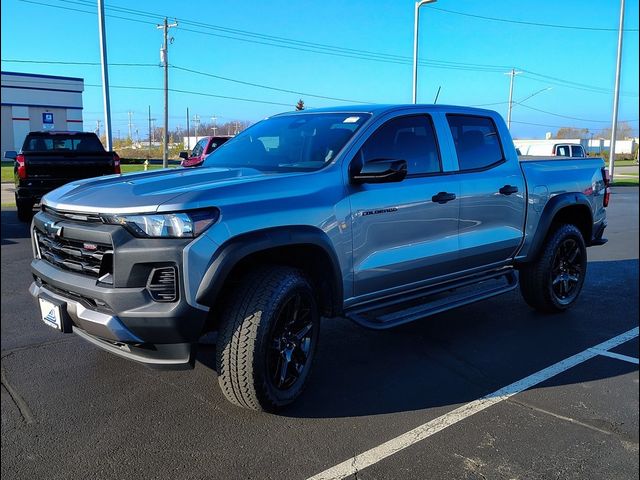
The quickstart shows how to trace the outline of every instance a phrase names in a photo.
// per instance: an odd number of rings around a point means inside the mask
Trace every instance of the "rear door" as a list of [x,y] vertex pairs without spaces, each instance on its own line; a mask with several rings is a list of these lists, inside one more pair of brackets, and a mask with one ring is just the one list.
[[[506,156],[496,122],[491,117],[461,114],[446,114],[447,120],[453,141],[458,162],[458,178],[460,182],[459,224],[460,271],[499,264],[509,259],[516,253],[524,234],[525,210],[525,189],[524,178],[515,151]],[[505,130],[505,138],[510,138]]]
[[395,183],[349,185],[352,216],[354,291],[356,297],[377,296],[423,283],[430,279],[455,272],[458,255],[458,237],[459,182],[456,176],[443,173],[441,152],[437,140],[432,117],[427,114],[413,114],[396,117],[385,122],[365,141],[351,162],[352,166],[382,159],[400,159],[408,161],[408,175],[403,181]]

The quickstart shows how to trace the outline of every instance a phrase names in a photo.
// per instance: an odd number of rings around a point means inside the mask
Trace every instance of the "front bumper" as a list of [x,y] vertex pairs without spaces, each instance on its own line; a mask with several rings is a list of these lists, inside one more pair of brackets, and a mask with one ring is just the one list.
[[[101,348],[126,358],[149,364],[162,365],[189,365],[192,345],[197,342],[208,315],[207,309],[194,307],[186,300],[182,257],[189,240],[143,239],[133,237],[123,227],[63,219],[40,211],[34,218],[32,235],[46,233],[51,237],[45,225],[53,221],[56,227],[61,229],[56,241],[93,242],[113,245],[113,272],[110,285],[94,275],[70,270],[42,258],[36,258],[30,263],[34,279],[29,291],[36,297],[48,297],[62,306],[62,312],[72,331]],[[149,278],[156,267],[175,267],[177,297],[176,301],[156,301],[148,287]],[[34,239],[34,253],[39,257],[39,243]]]

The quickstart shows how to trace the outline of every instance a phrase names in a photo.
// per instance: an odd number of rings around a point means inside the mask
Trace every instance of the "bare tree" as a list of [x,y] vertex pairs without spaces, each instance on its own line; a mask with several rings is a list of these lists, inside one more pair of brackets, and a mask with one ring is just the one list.
[[305,108],[304,101],[301,99],[299,99],[295,107],[296,110],[299,111],[304,110]]

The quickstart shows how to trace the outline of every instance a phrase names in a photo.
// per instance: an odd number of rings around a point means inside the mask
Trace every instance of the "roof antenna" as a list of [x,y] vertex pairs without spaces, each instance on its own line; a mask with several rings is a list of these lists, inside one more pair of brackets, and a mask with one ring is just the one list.
[[436,104],[440,93],[441,87],[442,86],[439,86],[433,103]]

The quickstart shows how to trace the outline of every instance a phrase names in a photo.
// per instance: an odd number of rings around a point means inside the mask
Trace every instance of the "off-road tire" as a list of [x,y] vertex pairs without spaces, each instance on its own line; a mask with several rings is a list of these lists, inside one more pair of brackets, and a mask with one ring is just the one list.
[[[267,266],[259,268],[245,276],[234,292],[223,311],[216,350],[216,362],[219,384],[226,398],[231,402],[239,406],[255,410],[274,411],[293,402],[302,392],[308,378],[318,339],[320,318],[314,295],[310,284],[302,272],[293,268],[278,266]],[[280,312],[291,298],[297,295],[304,295],[311,303],[311,320],[313,324],[307,363],[295,383],[285,390],[278,389],[270,379],[267,359],[273,340],[271,336]]]
[[[538,258],[534,261],[523,266],[520,270],[519,279],[522,296],[529,305],[540,312],[549,313],[562,312],[573,306],[577,300],[583,285],[587,269],[587,254],[584,239],[579,229],[571,224],[564,224],[556,227],[548,237]],[[581,275],[575,286],[576,290],[572,296],[566,300],[560,299],[553,289],[553,274],[554,262],[560,246],[568,239],[574,240],[579,250]]]

